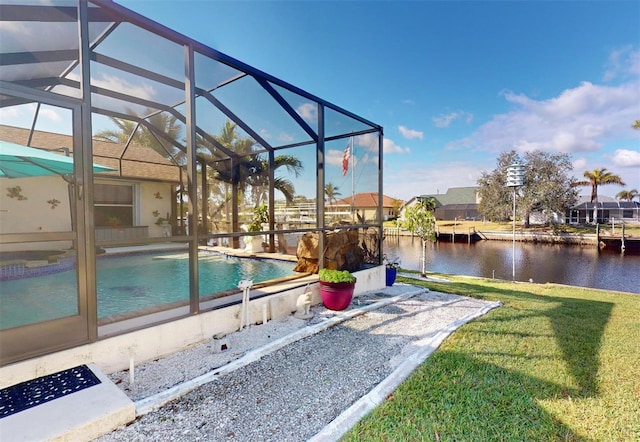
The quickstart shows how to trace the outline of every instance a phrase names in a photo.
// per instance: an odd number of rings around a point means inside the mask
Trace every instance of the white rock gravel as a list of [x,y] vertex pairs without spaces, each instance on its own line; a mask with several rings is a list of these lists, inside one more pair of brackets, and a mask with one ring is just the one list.
[[[420,348],[421,343],[462,318],[486,308],[489,303],[480,300],[434,292],[422,291],[410,285],[397,284],[380,291],[367,294],[355,299],[348,311],[364,308],[396,296],[405,298],[347,320],[318,333],[289,344],[253,362],[201,386],[156,410],[140,417],[133,423],[100,438],[101,442],[166,440],[175,441],[305,441],[317,434],[345,410],[392,374],[398,365]],[[209,341],[176,354],[136,367],[134,385],[128,385],[128,371],[115,373],[110,376],[131,399],[138,401],[239,359],[253,349],[272,343],[306,327],[315,327],[339,314],[318,306],[313,306],[314,318],[307,321],[290,317],[254,326],[227,336],[229,350],[213,354],[213,342]]]

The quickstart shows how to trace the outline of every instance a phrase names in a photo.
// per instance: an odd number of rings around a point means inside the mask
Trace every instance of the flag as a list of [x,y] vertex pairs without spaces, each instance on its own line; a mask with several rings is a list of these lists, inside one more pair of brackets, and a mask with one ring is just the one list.
[[351,146],[347,145],[344,152],[342,161],[343,175],[345,177],[348,172],[349,167],[350,151],[350,147]]

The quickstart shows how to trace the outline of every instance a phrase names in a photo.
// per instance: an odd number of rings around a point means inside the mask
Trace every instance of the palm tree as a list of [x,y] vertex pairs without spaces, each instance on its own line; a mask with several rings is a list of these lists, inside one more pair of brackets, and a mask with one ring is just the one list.
[[592,171],[585,171],[583,175],[587,180],[577,181],[573,183],[573,187],[580,186],[591,186],[591,202],[594,206],[593,217],[593,224],[597,223],[598,186],[608,184],[616,184],[624,186],[625,184],[619,176],[607,171],[606,167],[601,169],[595,169]]
[[[268,176],[269,165],[267,160],[261,158],[261,173],[250,176],[249,183],[251,186],[253,199],[258,207],[267,198],[269,187],[269,174]],[[290,155],[278,155],[274,157],[274,171],[283,168],[298,177],[303,169],[303,165],[299,159]],[[292,203],[295,195],[295,188],[292,182],[284,177],[274,176],[273,186],[285,196],[287,203]]]
[[[255,149],[255,142],[249,138],[241,138],[237,132],[237,125],[227,120],[216,140],[224,147],[238,154],[232,169],[230,160],[215,162],[211,163],[213,179],[238,185],[238,192],[244,194],[249,190],[255,207],[259,206],[267,197],[269,186],[269,163],[263,154],[257,153]],[[302,162],[296,157],[289,155],[276,155],[274,159],[273,170],[284,169],[298,177],[303,169]],[[288,202],[292,202],[295,194],[295,187],[291,181],[283,177],[275,176],[273,184],[274,188],[282,193]],[[211,150],[216,149],[199,137],[203,145]]]
[[633,123],[632,128],[640,130],[640,120],[635,120],[634,125]]
[[[172,158],[179,164],[183,164],[186,160],[185,153],[165,138],[156,134],[163,133],[170,139],[179,142],[182,137],[182,127],[175,116],[165,112],[159,112],[153,109],[149,108],[144,112],[150,117],[143,118],[148,122],[149,126],[141,125],[134,121],[116,117],[109,117],[111,121],[115,124],[117,128],[104,130],[95,134],[94,138],[124,145],[129,142],[130,137],[135,144],[141,146],[150,147],[162,156],[168,159]],[[126,111],[132,115],[140,118],[133,110]],[[153,128],[151,131],[149,127]]]
[[338,187],[333,185],[332,183],[329,183],[325,185],[325,190],[324,188],[325,195],[329,204],[334,203],[337,201],[337,197],[342,195],[341,194]]
[[632,189],[630,190],[626,190],[620,191],[617,195],[616,193],[616,198],[620,200],[625,200],[630,202],[634,201],[632,200],[637,197],[640,198],[640,194],[636,189]]

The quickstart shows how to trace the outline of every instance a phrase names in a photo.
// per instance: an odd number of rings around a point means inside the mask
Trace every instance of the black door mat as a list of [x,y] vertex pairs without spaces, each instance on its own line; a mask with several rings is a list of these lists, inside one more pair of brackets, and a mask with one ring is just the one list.
[[101,382],[89,368],[85,365],[75,367],[14,385],[0,390],[0,419],[36,406],[73,393],[101,383]]

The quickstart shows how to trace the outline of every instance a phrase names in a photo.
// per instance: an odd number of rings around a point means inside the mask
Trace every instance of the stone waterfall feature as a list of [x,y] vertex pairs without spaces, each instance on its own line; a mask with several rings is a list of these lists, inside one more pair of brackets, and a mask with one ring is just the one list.
[[[324,264],[325,268],[354,271],[359,270],[364,260],[364,253],[359,243],[359,234],[357,229],[349,229],[345,230],[336,230],[331,232],[327,232],[325,241]],[[294,271],[303,272],[318,273],[318,259],[319,255],[318,246],[319,233],[315,232],[307,232],[302,236],[297,245],[297,250],[296,254],[298,261]]]

